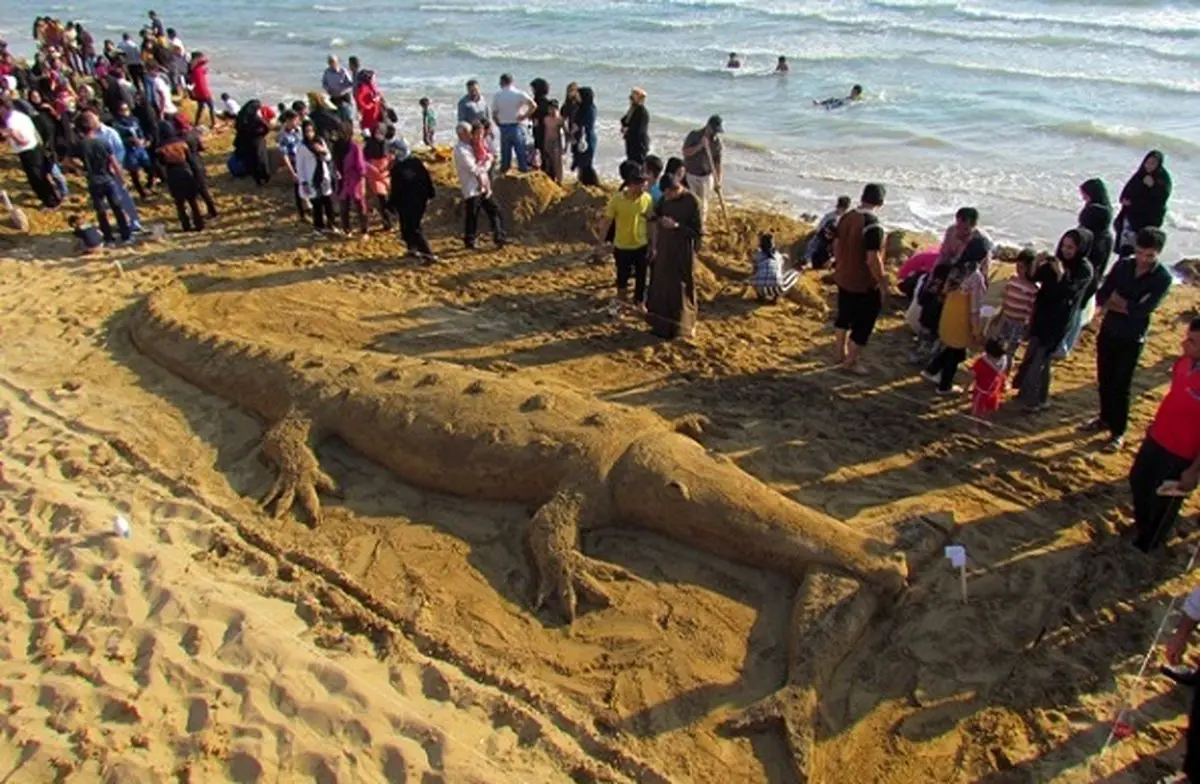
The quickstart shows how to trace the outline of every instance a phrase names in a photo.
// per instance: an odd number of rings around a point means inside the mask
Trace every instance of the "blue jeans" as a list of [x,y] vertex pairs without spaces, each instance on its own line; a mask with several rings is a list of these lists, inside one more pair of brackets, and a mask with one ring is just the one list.
[[95,183],[89,183],[88,189],[99,227],[105,242],[112,242],[114,238],[111,225],[108,218],[106,204],[113,211],[122,241],[129,241],[131,237],[131,230],[121,203],[120,192],[124,190],[115,180],[110,179]]
[[120,181],[113,181],[112,185],[118,202],[126,217],[132,231],[141,231],[142,227],[136,205],[132,197],[127,188]]
[[500,171],[505,172],[510,168],[513,149],[516,151],[518,168],[520,172],[528,172],[528,166],[524,131],[520,124],[499,124],[501,153]]

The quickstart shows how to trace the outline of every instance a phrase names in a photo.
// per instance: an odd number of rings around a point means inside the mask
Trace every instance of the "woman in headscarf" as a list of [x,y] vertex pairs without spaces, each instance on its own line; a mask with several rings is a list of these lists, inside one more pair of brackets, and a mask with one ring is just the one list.
[[322,95],[311,91],[308,95],[309,104],[308,119],[314,126],[316,134],[328,142],[346,135],[347,131],[345,123],[338,114],[327,106]]
[[697,312],[697,303],[694,279],[696,256],[703,234],[703,224],[698,200],[672,176],[664,175],[660,182],[663,198],[655,210],[655,228],[652,234],[651,256],[652,274],[647,296],[647,319],[654,335],[667,339],[694,336]]
[[365,162],[368,194],[376,203],[385,229],[390,231],[392,227],[391,211],[388,204],[390,181],[390,175],[393,158],[387,147],[386,133],[387,125],[380,123],[373,128],[370,136],[365,142],[363,148]]
[[357,76],[358,82],[354,90],[354,98],[363,132],[368,134],[383,121],[385,105],[382,94],[378,88],[375,71],[369,69],[359,70]]
[[1125,185],[1120,196],[1121,210],[1114,224],[1119,255],[1132,251],[1137,231],[1146,226],[1161,227],[1164,221],[1172,187],[1171,176],[1164,166],[1164,156],[1162,152],[1155,150],[1147,154],[1139,168]]
[[621,126],[625,144],[625,158],[643,164],[650,149],[649,123],[650,117],[645,105],[646,93],[641,87],[634,87],[631,92],[629,108],[621,120]]
[[203,231],[205,224],[198,204],[200,169],[201,165],[185,139],[179,136],[173,124],[163,120],[160,124],[159,134],[161,142],[156,154],[163,168],[167,187],[175,203],[179,220],[184,231]]
[[565,97],[560,110],[568,138],[573,138],[574,134],[574,126],[576,117],[580,104],[579,85],[575,82],[570,82],[566,88]]
[[552,173],[548,165],[546,152],[544,120],[548,112],[550,85],[544,78],[534,78],[530,84],[530,88],[535,106],[529,117],[532,124],[532,132],[534,148],[538,151],[539,165],[540,169],[548,174]]
[[1040,287],[1034,303],[1030,326],[1030,338],[1023,361],[1014,380],[1014,385],[1020,389],[1018,398],[1029,413],[1047,408],[1051,379],[1051,364],[1057,349],[1067,334],[1072,318],[1092,277],[1093,272],[1088,257],[1093,240],[1091,232],[1083,228],[1068,230],[1061,238],[1054,256],[1041,259],[1032,279]]
[[1093,270],[1092,277],[1086,288],[1079,308],[1072,321],[1058,358],[1064,358],[1073,350],[1082,332],[1083,326],[1091,322],[1095,312],[1095,297],[1107,273],[1114,242],[1114,234],[1111,226],[1113,222],[1113,210],[1105,183],[1100,178],[1086,180],[1079,188],[1084,205],[1078,216],[1079,226],[1093,233],[1093,241],[1088,257]]
[[268,125],[263,119],[260,111],[262,104],[258,99],[251,99],[241,107],[235,121],[234,153],[241,161],[245,171],[252,176],[257,184],[262,185],[270,180],[270,172],[268,163],[267,138],[270,130]]
[[369,230],[366,203],[366,165],[362,149],[354,137],[340,139],[334,143],[334,157],[339,175],[337,193],[340,208],[342,231],[349,236],[350,230],[350,215],[352,208],[358,217],[362,236],[367,236]]
[[575,118],[572,169],[576,170],[579,183],[585,185],[596,186],[600,184],[599,179],[594,167],[597,139],[596,125],[597,119],[597,111],[592,88],[588,87],[579,87],[580,104]]
[[423,233],[422,226],[423,218],[429,202],[436,195],[432,179],[421,159],[408,155],[406,146],[398,149],[390,174],[391,195],[390,206],[399,216],[401,237],[407,246],[409,254],[417,257],[426,263],[437,262],[436,257]]
[[923,378],[938,385],[938,393],[942,395],[959,394],[962,390],[953,383],[959,364],[966,360],[969,347],[982,342],[982,306],[987,287],[987,265],[992,243],[983,235],[977,232],[969,241],[950,268],[945,285],[945,297],[937,327],[938,337],[942,347],[922,373]]
[[336,232],[332,199],[334,179],[331,155],[325,141],[317,135],[315,125],[310,121],[305,121],[302,125],[302,144],[297,148],[296,159],[297,175],[301,198],[308,200],[312,204],[314,231],[323,234],[326,230]]

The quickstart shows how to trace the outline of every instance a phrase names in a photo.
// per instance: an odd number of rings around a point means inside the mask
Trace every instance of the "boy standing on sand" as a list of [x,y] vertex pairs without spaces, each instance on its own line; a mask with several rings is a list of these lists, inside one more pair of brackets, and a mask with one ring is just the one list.
[[836,362],[842,369],[863,376],[868,371],[860,364],[861,353],[867,344],[887,298],[888,281],[883,263],[885,232],[874,212],[885,203],[885,186],[873,183],[865,186],[859,206],[843,215],[838,221],[834,247],[835,268],[834,279],[838,289],[835,328]]
[[422,97],[419,102],[422,113],[422,131],[423,141],[426,146],[430,148],[434,148],[434,143],[436,127],[436,115],[430,104],[430,100],[426,97]]

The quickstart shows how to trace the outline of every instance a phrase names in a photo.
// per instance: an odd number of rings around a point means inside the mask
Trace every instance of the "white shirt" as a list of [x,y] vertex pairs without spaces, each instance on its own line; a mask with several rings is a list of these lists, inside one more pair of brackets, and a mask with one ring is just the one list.
[[231,98],[228,98],[223,101],[223,108],[226,113],[236,116],[240,110],[239,104]]
[[1187,617],[1194,621],[1200,621],[1200,586],[1190,592],[1183,605],[1182,610]]
[[13,137],[9,136],[9,145],[14,153],[23,153],[37,148],[40,143],[39,137],[31,118],[22,112],[14,109],[9,115],[6,126],[9,131],[22,137],[23,141],[19,142]]
[[480,179],[488,173],[487,161],[482,164],[477,162],[472,144],[460,140],[455,146],[453,155],[462,194],[464,199],[472,198],[481,194]]
[[175,53],[179,55],[182,55],[186,53],[186,49],[181,39],[177,36],[170,38],[168,42]]
[[[321,157],[317,156],[302,142],[296,150],[296,168],[301,197],[309,200],[321,196],[330,196],[333,192],[333,174],[331,164],[331,159],[328,153]],[[321,184],[319,189],[313,187],[313,180],[319,166],[324,170]]]
[[165,116],[171,116],[176,114],[178,110],[173,101],[171,89],[165,77],[161,73],[153,78],[153,83],[157,99],[161,113]]
[[126,64],[141,64],[140,48],[137,43],[132,40],[122,40],[116,47],[124,54],[125,58]]
[[522,111],[527,104],[532,102],[531,98],[525,93],[511,85],[500,90],[494,95],[492,103],[492,120],[498,124],[505,125],[515,124],[523,120]]

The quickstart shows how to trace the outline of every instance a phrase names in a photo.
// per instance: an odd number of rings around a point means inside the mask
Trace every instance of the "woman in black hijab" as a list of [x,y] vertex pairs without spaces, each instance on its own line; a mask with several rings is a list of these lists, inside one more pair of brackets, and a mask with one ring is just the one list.
[[246,172],[252,175],[256,184],[263,185],[270,180],[266,139],[270,130],[268,125],[261,115],[261,102],[253,98],[241,108],[235,120],[234,152],[242,162]]
[[1078,216],[1078,225],[1092,233],[1093,239],[1088,258],[1093,270],[1091,278],[1082,296],[1079,309],[1073,317],[1063,345],[1060,349],[1058,358],[1064,358],[1074,349],[1084,325],[1090,322],[1094,312],[1094,299],[1107,272],[1114,243],[1114,234],[1112,230],[1113,210],[1105,183],[1100,178],[1086,180],[1079,188],[1085,203]]
[[622,131],[624,138],[626,159],[643,164],[650,149],[649,123],[650,119],[648,111],[645,106],[646,92],[639,87],[635,87],[631,90],[629,107],[621,122]]
[[548,166],[548,158],[545,148],[545,133],[544,120],[547,115],[549,100],[550,86],[548,82],[541,78],[536,78],[531,81],[530,86],[535,107],[529,118],[532,123],[532,131],[534,147],[539,153],[540,166],[541,170],[550,173]]
[[1164,164],[1164,156],[1162,152],[1155,150],[1147,154],[1137,172],[1132,176],[1123,189],[1120,196],[1122,209],[1115,222],[1116,236],[1119,253],[1132,252],[1136,232],[1146,226],[1159,227],[1163,224],[1172,188],[1172,179]]
[[1018,398],[1030,413],[1047,408],[1051,379],[1051,363],[1067,332],[1093,274],[1088,257],[1093,241],[1092,233],[1085,228],[1075,228],[1064,233],[1053,257],[1041,259],[1032,278],[1040,287],[1034,303],[1030,326],[1030,339],[1023,362],[1014,379],[1014,386],[1020,389]]
[[572,168],[577,171],[578,180],[582,185],[596,186],[600,184],[594,165],[598,137],[596,131],[597,111],[594,99],[594,91],[589,87],[579,88],[580,104],[575,118]]

